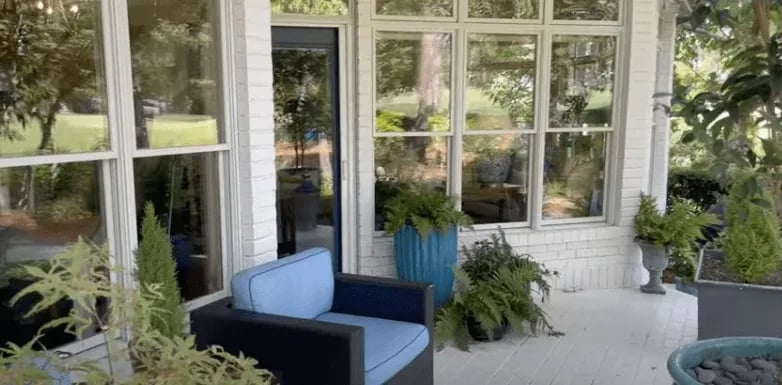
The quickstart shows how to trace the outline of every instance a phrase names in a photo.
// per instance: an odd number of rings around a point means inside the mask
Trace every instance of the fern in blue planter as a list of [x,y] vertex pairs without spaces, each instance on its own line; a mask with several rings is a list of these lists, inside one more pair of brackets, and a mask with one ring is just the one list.
[[386,208],[386,231],[394,237],[394,248],[398,278],[410,281],[434,283],[435,287],[435,305],[439,307],[445,304],[451,296],[454,280],[453,268],[456,264],[458,253],[458,226],[470,226],[472,222],[471,218],[457,209],[453,198],[439,191],[415,188],[403,191],[389,202]]

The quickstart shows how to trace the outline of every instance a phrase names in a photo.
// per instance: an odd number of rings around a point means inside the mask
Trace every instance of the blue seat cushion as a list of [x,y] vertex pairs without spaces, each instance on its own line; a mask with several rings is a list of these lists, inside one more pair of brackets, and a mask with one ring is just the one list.
[[425,326],[411,323],[376,318],[372,318],[339,313],[327,312],[315,318],[321,321],[362,327],[364,331],[365,365],[365,385],[380,385],[385,383],[415,359],[428,345],[430,338],[428,331]]
[[334,277],[331,254],[327,249],[316,248],[239,272],[232,279],[233,306],[237,309],[255,312],[300,318],[312,319],[330,310],[333,304],[334,290]]

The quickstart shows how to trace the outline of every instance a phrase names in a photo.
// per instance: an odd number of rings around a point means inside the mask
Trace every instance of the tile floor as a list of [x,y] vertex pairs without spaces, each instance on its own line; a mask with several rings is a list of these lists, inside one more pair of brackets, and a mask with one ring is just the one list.
[[645,295],[634,289],[596,290],[575,293],[555,292],[545,307],[555,328],[565,333],[564,337],[542,337],[509,336],[498,342],[471,345],[471,352],[462,352],[454,348],[448,348],[435,354],[435,385],[671,385],[672,381],[667,372],[666,361],[670,353],[679,346],[697,340],[697,299],[670,287],[666,296]]

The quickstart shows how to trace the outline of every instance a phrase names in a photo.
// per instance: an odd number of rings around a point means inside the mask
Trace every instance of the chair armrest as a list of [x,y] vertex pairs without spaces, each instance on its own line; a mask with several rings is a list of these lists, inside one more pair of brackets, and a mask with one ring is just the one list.
[[255,313],[230,308],[231,298],[210,304],[191,313],[191,331],[196,337],[197,346],[202,349],[212,345],[220,345],[231,353],[236,354],[240,352],[259,361],[259,366],[271,370],[286,385],[310,385],[314,384],[343,385],[364,385],[364,330],[360,327],[330,323],[313,320]]
[[335,293],[332,311],[342,313],[401,321],[425,325],[431,332],[434,324],[434,292],[433,285],[429,284],[408,282],[394,279],[343,274],[335,274]]

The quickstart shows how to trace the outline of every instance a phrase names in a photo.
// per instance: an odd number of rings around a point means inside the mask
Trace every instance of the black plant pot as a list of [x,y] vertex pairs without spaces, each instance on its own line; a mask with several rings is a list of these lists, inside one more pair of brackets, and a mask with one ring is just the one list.
[[509,325],[506,323],[494,329],[492,335],[484,328],[482,326],[479,321],[470,316],[467,320],[468,331],[472,338],[477,341],[497,341],[502,339],[509,329]]

